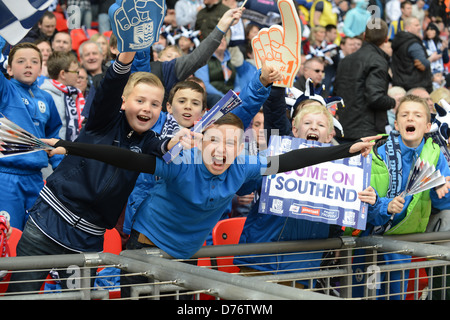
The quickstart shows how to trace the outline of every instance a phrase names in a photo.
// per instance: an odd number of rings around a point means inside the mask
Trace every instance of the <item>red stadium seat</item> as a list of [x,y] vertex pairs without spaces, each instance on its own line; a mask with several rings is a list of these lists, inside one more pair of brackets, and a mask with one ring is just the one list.
[[[8,245],[11,257],[15,257],[16,255],[16,248],[22,234],[22,231],[16,228],[12,227],[12,233],[9,239],[8,240]],[[11,275],[12,274],[8,273],[0,284],[0,293],[2,293],[6,292]]]
[[60,32],[68,32],[68,28],[67,21],[63,13],[59,12],[53,12],[57,20],[56,23],[56,30]]
[[[214,228],[212,233],[213,245],[223,245],[238,244],[246,219],[245,217],[236,217],[222,220],[218,222]],[[229,257],[217,257],[218,270],[230,273],[235,273],[239,272],[239,268],[233,265],[233,257],[231,256]]]

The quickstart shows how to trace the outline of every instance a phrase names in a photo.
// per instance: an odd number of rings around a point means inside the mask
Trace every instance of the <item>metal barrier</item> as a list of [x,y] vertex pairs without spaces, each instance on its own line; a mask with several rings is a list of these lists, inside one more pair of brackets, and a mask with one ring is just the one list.
[[[206,246],[199,250],[192,260],[175,260],[156,248],[131,251],[123,251],[119,256],[108,253],[92,253],[50,256],[14,257],[0,259],[0,269],[12,272],[25,272],[35,270],[72,270],[67,280],[67,288],[59,288],[55,291],[16,293],[5,292],[0,294],[0,300],[50,300],[126,299],[120,295],[121,279],[131,276],[144,276],[149,280],[145,283],[130,286],[130,299],[175,299],[276,300],[391,299],[414,300],[424,299],[431,300],[448,298],[447,290],[450,278],[447,270],[450,263],[450,247],[445,245],[450,239],[450,231],[399,236],[354,238],[346,237],[332,239],[237,245]],[[322,252],[322,266],[316,270],[289,270],[289,273],[269,274],[255,270],[251,277],[214,270],[215,261],[223,257],[252,255],[285,255],[298,254],[307,251]],[[122,270],[124,274],[101,275],[102,268],[114,268]],[[197,258],[209,258],[213,263],[209,267],[197,265]],[[303,290],[297,285],[300,280],[308,282]],[[101,285],[97,284],[103,277],[105,281]],[[7,285],[6,279],[0,284]],[[363,292],[356,297],[356,292]],[[249,265],[239,267],[255,267]]]

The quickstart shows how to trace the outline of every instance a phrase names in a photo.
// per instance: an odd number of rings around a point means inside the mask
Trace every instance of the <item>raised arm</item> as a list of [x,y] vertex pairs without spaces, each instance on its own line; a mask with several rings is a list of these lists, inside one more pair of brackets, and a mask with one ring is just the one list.
[[273,82],[281,79],[281,74],[278,70],[271,66],[268,66],[265,62],[265,58],[262,61],[262,67],[260,71],[256,72],[250,82],[245,86],[243,88],[239,95],[243,102],[241,106],[232,111],[236,115],[241,119],[245,128],[247,128],[251,122],[253,118],[261,108],[269,96],[271,89],[271,85]]
[[272,130],[278,130],[278,135],[283,136],[287,136],[291,134],[292,128],[286,113],[286,109],[285,88],[281,87],[272,87],[270,94],[263,106],[264,120],[264,128],[267,133],[266,139],[269,141]]
[[276,156],[272,156],[268,157],[268,163],[267,168],[263,175],[269,175],[296,170],[316,164],[330,161],[354,156],[360,154],[367,156],[370,152],[374,144],[373,140],[379,139],[382,136],[373,136],[371,137],[366,137],[356,141],[357,142],[343,144],[336,146],[316,148],[306,148],[298,149]]
[[139,153],[131,151],[130,150],[114,146],[97,144],[93,144],[65,141],[67,140],[59,140],[55,145],[56,148],[61,147],[65,149],[67,154],[98,160],[123,169],[153,174],[155,172],[156,164],[156,156],[149,154]]
[[[64,154],[78,156],[98,160],[123,169],[153,174],[156,167],[156,156],[153,154],[139,153],[115,146],[99,144],[93,144],[54,139],[40,139],[45,143],[56,148],[47,151],[50,156]],[[161,144],[166,151],[170,149],[180,141],[185,149],[193,148],[195,139],[201,139],[202,135],[198,133],[195,133],[186,128],[182,128],[175,136],[170,139],[164,139]]]
[[219,21],[216,27],[200,44],[194,51],[187,55],[177,58],[175,66],[176,75],[179,81],[184,80],[191,75],[201,67],[205,65],[214,52],[218,47],[224,35],[230,26],[238,22],[242,14],[242,9],[238,8],[231,9],[226,12]]
[[118,58],[108,69],[98,88],[96,88],[94,98],[90,107],[88,119],[86,126],[86,130],[94,130],[97,128],[103,128],[112,122],[110,121],[118,115],[122,102],[122,96],[123,90],[130,76],[131,64],[135,54],[134,52],[124,52],[119,54]]

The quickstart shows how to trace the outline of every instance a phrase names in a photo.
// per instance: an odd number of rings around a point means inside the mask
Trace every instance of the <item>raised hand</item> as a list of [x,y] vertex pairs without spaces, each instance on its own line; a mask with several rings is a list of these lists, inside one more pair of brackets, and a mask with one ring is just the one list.
[[367,157],[370,153],[375,143],[374,141],[380,139],[382,135],[378,135],[376,136],[372,136],[361,138],[362,142],[357,142],[353,144],[350,148],[349,152],[352,153],[360,152],[363,157]]
[[266,64],[266,59],[262,57],[261,62],[261,73],[260,80],[263,85],[266,86],[271,83],[274,83],[282,80],[282,75],[281,73],[276,67],[272,66]]
[[113,32],[116,36],[118,41],[118,48],[119,52],[123,52],[140,51],[149,47],[159,39],[159,35],[166,11],[165,0],[117,0],[109,9],[109,15]]
[[270,28],[264,28],[260,30],[257,36],[252,39],[252,45],[257,67],[261,69],[261,60],[265,57],[266,64],[274,67],[282,73],[282,80],[274,83],[275,86],[286,87],[292,87],[296,75],[300,66],[301,34],[301,26],[296,7],[294,3],[290,0],[278,0],[278,6],[282,19],[282,27],[278,25],[271,26]]
[[217,25],[218,28],[224,32],[226,32],[229,28],[229,27],[238,23],[242,15],[242,12],[246,9],[244,8],[235,8],[229,10],[223,14]]

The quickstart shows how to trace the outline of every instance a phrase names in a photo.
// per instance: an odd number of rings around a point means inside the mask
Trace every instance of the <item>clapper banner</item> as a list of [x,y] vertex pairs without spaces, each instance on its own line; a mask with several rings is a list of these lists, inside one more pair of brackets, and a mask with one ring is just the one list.
[[[357,193],[370,186],[371,162],[371,155],[364,157],[359,155],[353,157],[331,161],[289,172],[264,177],[261,193],[259,212],[265,214],[302,219],[353,228],[365,231],[366,225],[368,204],[360,201]],[[270,155],[282,154],[291,150],[308,147],[321,147],[330,145],[287,136],[271,136],[269,147]]]
[[2,0],[0,3],[0,34],[9,44],[14,45],[21,41],[29,31],[38,21],[53,1],[54,0]]

